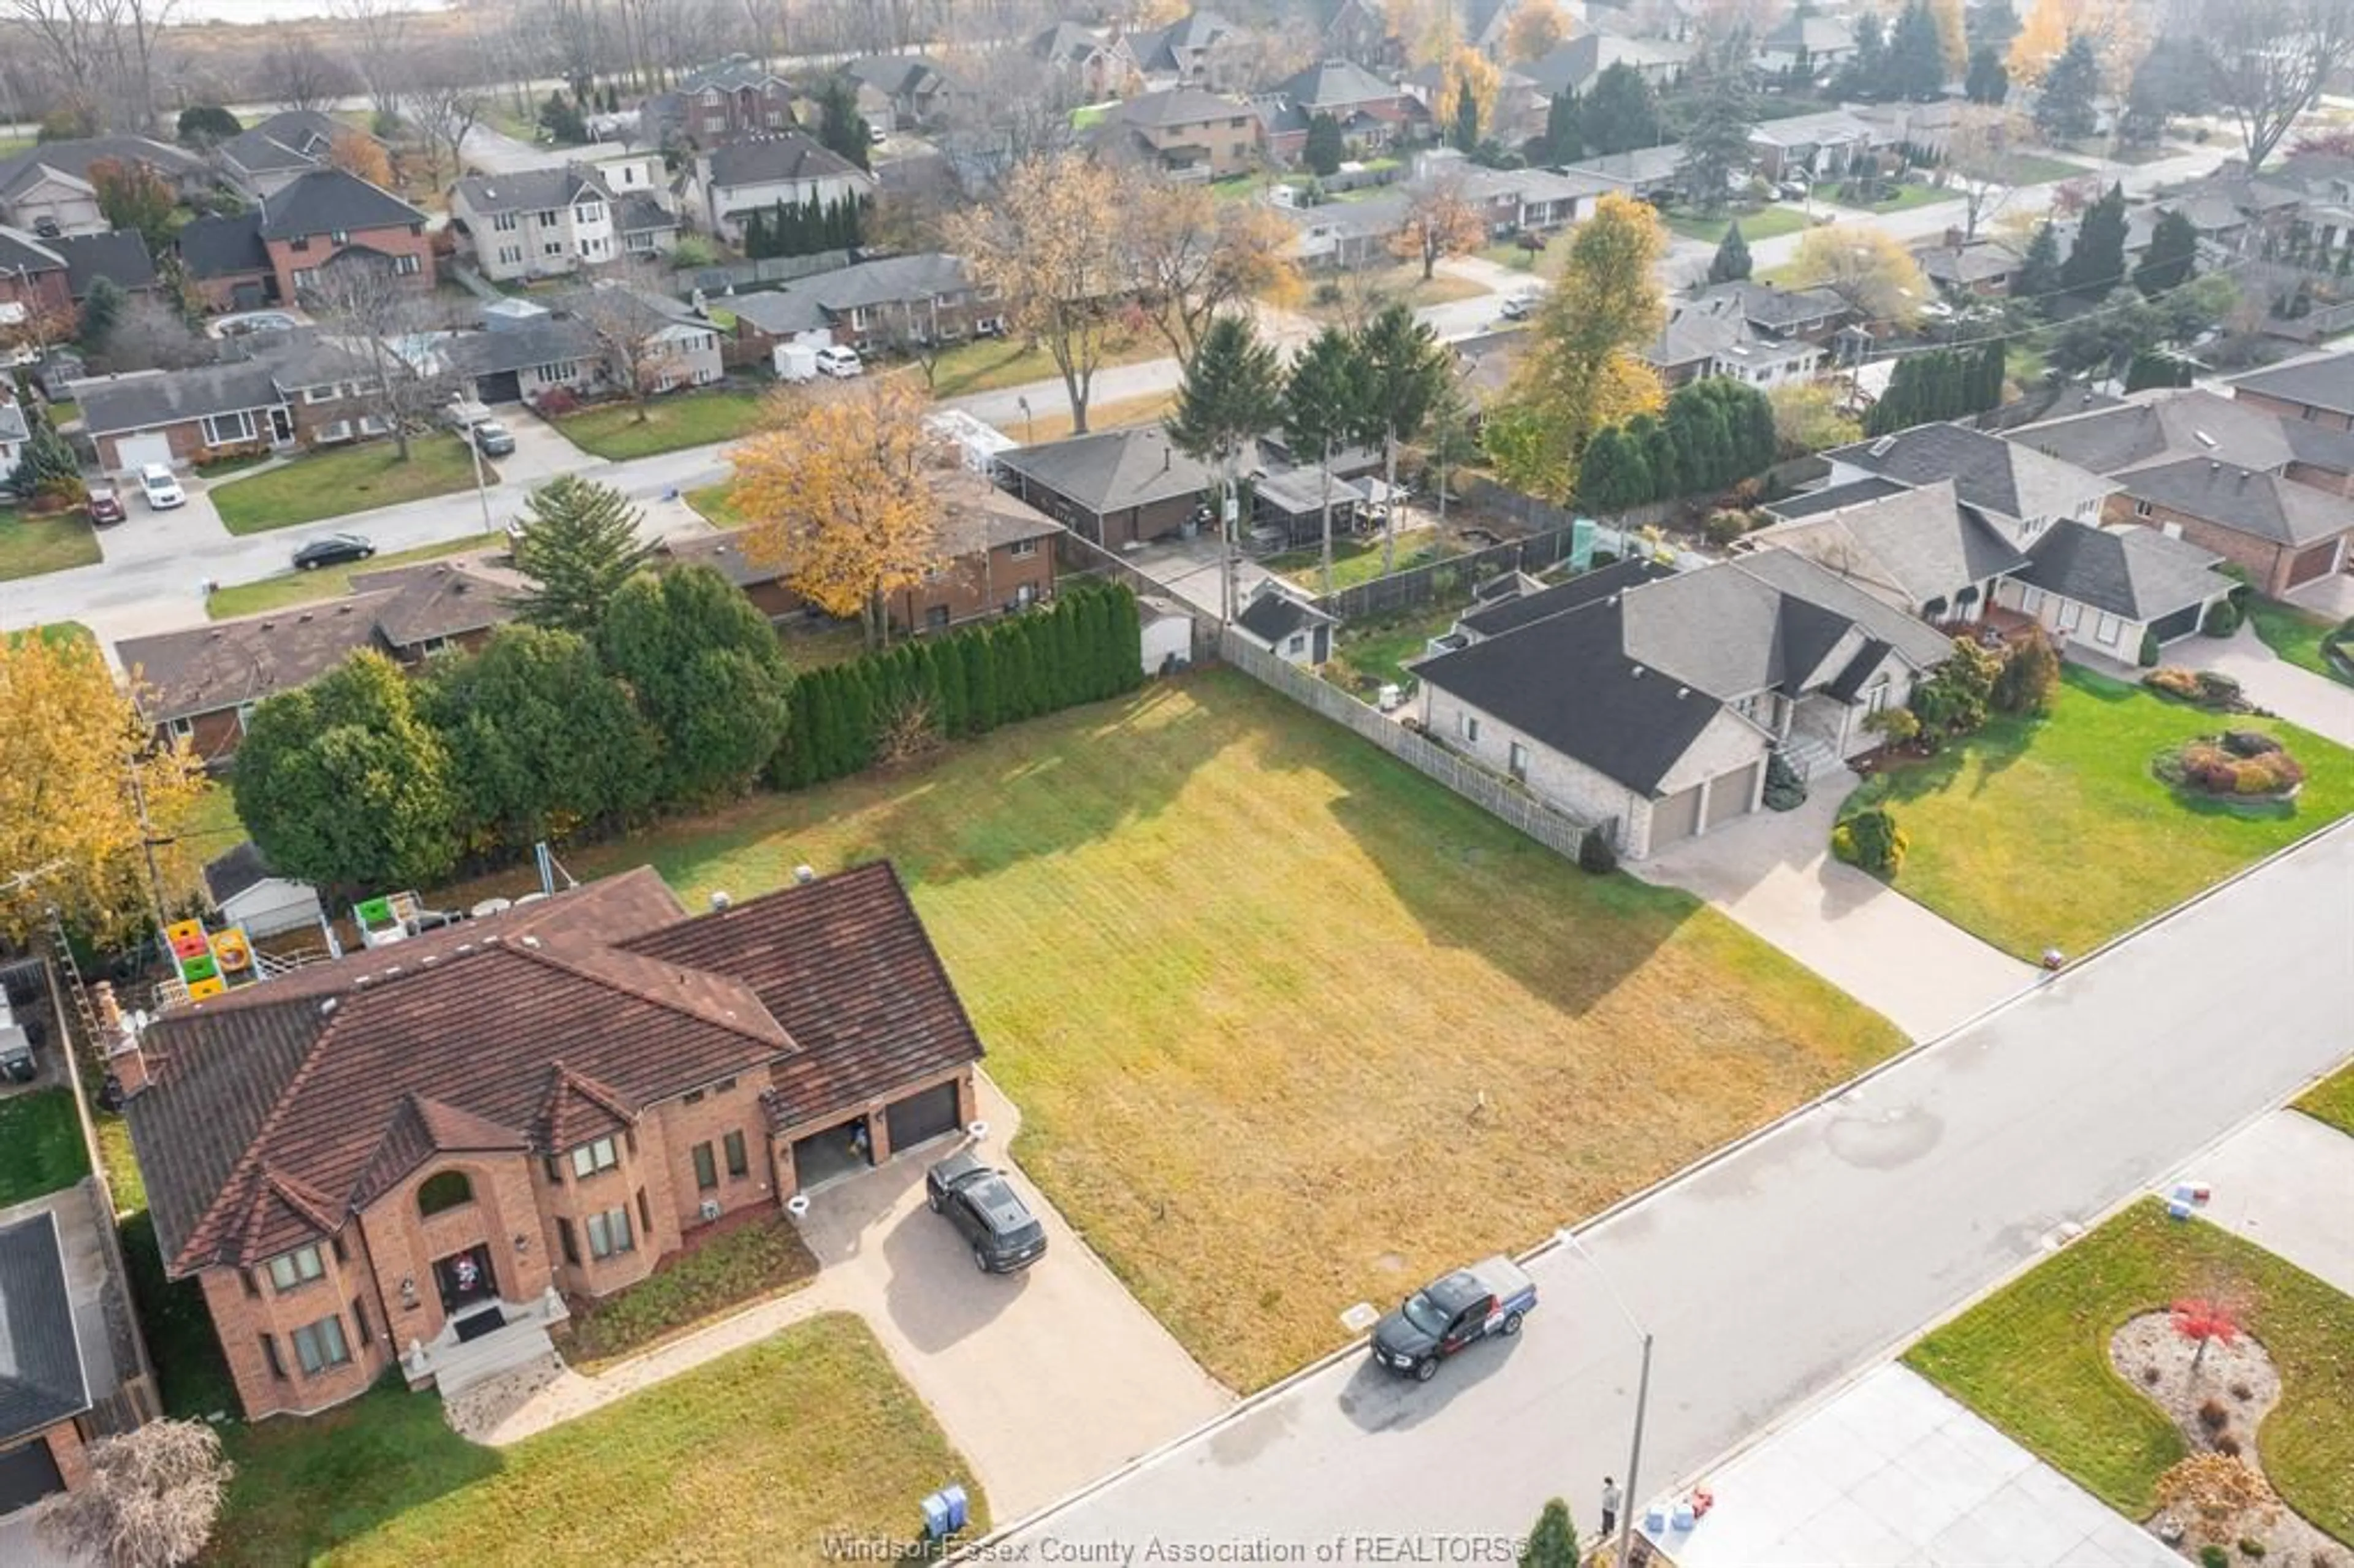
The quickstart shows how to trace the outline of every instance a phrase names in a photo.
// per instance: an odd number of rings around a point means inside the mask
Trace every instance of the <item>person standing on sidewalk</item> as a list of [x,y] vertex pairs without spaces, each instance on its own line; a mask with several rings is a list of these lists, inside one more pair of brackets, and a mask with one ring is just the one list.
[[1601,1536],[1606,1542],[1616,1534],[1617,1517],[1622,1499],[1621,1493],[1613,1478],[1606,1476],[1601,1495]]

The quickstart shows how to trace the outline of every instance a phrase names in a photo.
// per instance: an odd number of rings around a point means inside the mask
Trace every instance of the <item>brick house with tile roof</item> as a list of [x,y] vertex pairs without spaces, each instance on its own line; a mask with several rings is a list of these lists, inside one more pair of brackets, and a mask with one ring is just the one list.
[[441,1380],[461,1346],[498,1332],[528,1345],[557,1298],[598,1298],[642,1281],[705,1226],[748,1210],[779,1207],[803,1187],[953,1133],[974,1117],[972,1071],[983,1047],[892,865],[876,862],[691,917],[648,867],[168,1012],[108,1056],[129,1093],[127,1110],[169,1276],[199,1283],[249,1417],[319,1412],[363,1393],[397,1363],[413,1387]]

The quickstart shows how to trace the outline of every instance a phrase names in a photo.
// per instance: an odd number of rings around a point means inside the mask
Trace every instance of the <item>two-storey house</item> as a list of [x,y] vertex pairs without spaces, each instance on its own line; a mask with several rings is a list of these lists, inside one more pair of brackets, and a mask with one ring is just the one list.
[[1195,88],[1179,87],[1143,93],[1108,110],[1089,133],[1098,148],[1140,158],[1164,174],[1184,178],[1213,179],[1247,171],[1257,162],[1261,122],[1250,104]]
[[494,281],[517,281],[560,276],[611,262],[625,254],[620,231],[619,202],[596,171],[579,164],[461,178],[451,187],[451,215],[482,275]]
[[874,176],[801,132],[787,131],[734,142],[696,154],[682,184],[682,205],[699,225],[733,245],[741,245],[748,215],[815,201],[820,207],[870,200],[877,187]]
[[675,90],[649,98],[642,110],[642,126],[656,141],[676,138],[694,149],[708,150],[749,138],[770,135],[794,126],[793,89],[788,79],[745,56],[735,56],[690,71]]
[[340,169],[327,168],[303,173],[259,204],[257,232],[270,264],[279,300],[298,302],[320,268],[348,251],[370,252],[386,258],[394,275],[421,293],[435,287],[436,272],[425,214],[388,192]]

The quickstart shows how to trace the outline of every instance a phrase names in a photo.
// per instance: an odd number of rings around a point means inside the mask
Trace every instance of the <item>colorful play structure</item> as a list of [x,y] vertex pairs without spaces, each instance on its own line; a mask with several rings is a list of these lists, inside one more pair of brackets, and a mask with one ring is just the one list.
[[250,941],[242,927],[231,926],[218,931],[208,931],[200,920],[179,921],[165,928],[165,938],[177,974],[190,1001],[200,1001],[260,979]]

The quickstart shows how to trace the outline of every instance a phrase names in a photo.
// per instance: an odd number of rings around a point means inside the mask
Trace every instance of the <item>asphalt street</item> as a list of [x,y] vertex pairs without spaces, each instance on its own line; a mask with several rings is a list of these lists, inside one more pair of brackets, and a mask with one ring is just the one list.
[[[1391,1561],[1414,1540],[1438,1552],[1525,1531],[1548,1495],[1565,1495],[1581,1531],[1593,1531],[1602,1476],[1625,1479],[1638,1350],[1596,1266],[1657,1340],[1641,1488],[1646,1497],[1707,1465],[2001,1280],[2345,1057],[2354,1004],[2354,824],[2344,825],[1583,1234],[1589,1257],[1557,1245],[1532,1264],[1542,1302],[1519,1339],[1473,1347],[1425,1385],[1394,1379],[1351,1354],[1004,1538],[997,1561],[1174,1542],[1238,1552],[1299,1545],[1311,1561]],[[1630,1135],[1639,1136],[1640,1106],[1627,1107]]]

